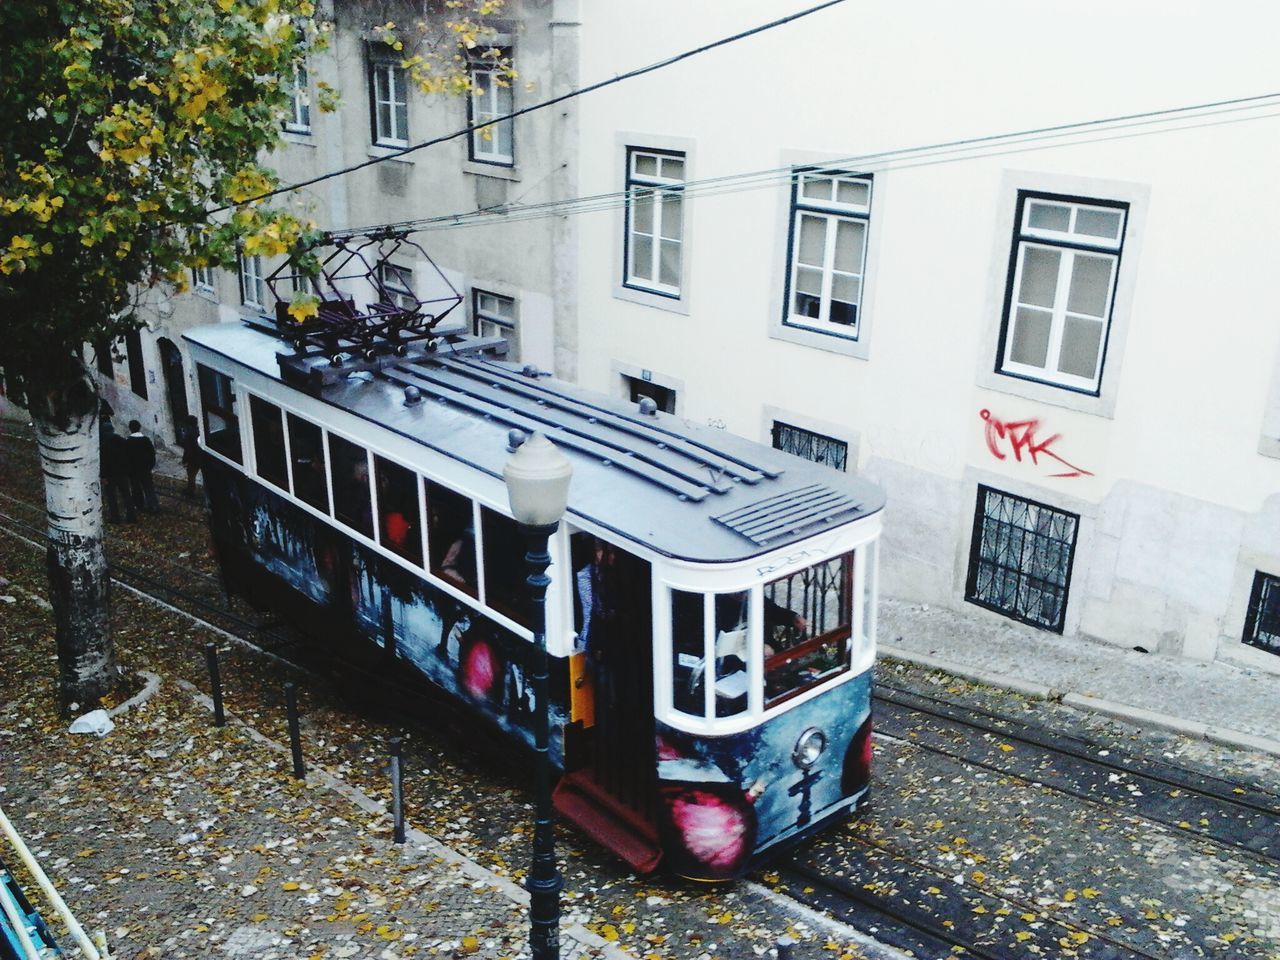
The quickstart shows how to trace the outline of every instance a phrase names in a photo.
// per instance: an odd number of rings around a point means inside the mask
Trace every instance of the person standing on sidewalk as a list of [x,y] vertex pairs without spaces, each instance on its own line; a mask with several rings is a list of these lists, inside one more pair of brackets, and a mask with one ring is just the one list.
[[119,500],[123,499],[126,522],[133,522],[136,516],[133,500],[127,484],[128,471],[126,466],[128,454],[125,439],[116,434],[110,419],[105,416],[100,420],[100,475],[103,497],[108,513],[108,519],[112,522],[120,522]]
[[137,509],[152,512],[158,512],[158,504],[152,474],[156,461],[155,449],[151,440],[142,434],[140,421],[132,420],[129,424],[130,434],[126,441],[127,447],[127,462],[130,490],[134,505]]
[[189,413],[177,428],[177,443],[183,452],[181,461],[186,471],[187,483],[184,493],[184,497],[191,498],[195,496],[195,481],[201,469],[199,441],[199,426],[196,416]]

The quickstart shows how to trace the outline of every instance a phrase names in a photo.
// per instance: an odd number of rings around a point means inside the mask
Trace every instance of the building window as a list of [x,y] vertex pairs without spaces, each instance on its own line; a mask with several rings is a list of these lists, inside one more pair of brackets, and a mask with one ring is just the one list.
[[284,125],[285,131],[302,134],[311,134],[311,113],[308,70],[303,64],[297,64],[294,69],[292,81],[289,87],[290,109]]
[[775,449],[781,450],[814,462],[826,465],[842,471],[847,470],[848,444],[834,438],[780,421],[774,421],[772,432],[772,444]]
[[263,262],[261,255],[246,256],[242,254],[239,259],[239,273],[241,300],[244,305],[262,309],[265,303],[265,274]]
[[414,311],[418,309],[419,302],[413,290],[413,271],[411,267],[384,261],[378,267],[379,298],[381,302],[393,305],[401,310]]
[[648,398],[654,401],[659,411],[671,414],[675,413],[677,394],[675,390],[642,379],[623,375],[626,382],[631,402],[637,403],[643,398]]
[[627,158],[624,285],[676,298],[680,296],[682,264],[683,190],[685,179],[685,154],[628,148]]
[[1004,614],[1016,620],[1062,633],[1070,576],[1078,530],[1078,516],[979,485],[965,600]]
[[793,178],[788,250],[788,279],[783,324],[798,326],[857,340],[863,291],[872,186],[871,178],[824,170],[798,170]]
[[513,338],[516,319],[516,304],[515,299],[473,288],[472,293],[473,321],[473,331],[476,336]]
[[1280,655],[1280,578],[1257,571],[1255,577],[1245,624],[1243,642],[1273,654]]
[[205,266],[193,267],[192,272],[192,278],[193,288],[197,291],[208,293],[214,292],[215,288],[214,269],[210,266]]
[[405,72],[397,60],[381,53],[371,53],[369,61],[369,82],[371,105],[372,137],[375,145],[401,147],[408,146],[407,89]]
[[1127,219],[1128,205],[1120,202],[1089,201],[1021,191],[1019,197],[996,371],[1097,396],[1102,373],[1119,263]]
[[140,333],[136,328],[128,332],[124,337],[126,348],[131,391],[144,400],[148,397],[146,377],[146,369],[142,349]]
[[498,64],[509,59],[510,50],[496,48],[498,52],[495,59],[473,64],[470,69],[471,94],[468,100],[468,126],[487,124],[470,134],[470,158],[474,161],[509,166],[514,165],[514,146],[513,141],[514,119],[495,121],[512,113],[514,109],[514,92],[508,73]]
[[93,343],[97,371],[104,376],[110,378],[114,377],[114,368],[110,342],[104,338]]

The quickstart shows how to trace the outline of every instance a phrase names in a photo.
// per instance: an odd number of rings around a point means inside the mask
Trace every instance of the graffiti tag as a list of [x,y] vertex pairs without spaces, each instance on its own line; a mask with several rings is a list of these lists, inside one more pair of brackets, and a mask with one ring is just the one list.
[[[993,456],[1002,461],[1007,460],[1006,447],[1016,462],[1023,462],[1024,453],[1033,465],[1040,466],[1040,458],[1045,457],[1066,468],[1063,472],[1049,473],[1050,478],[1071,478],[1095,475],[1091,472],[1069,462],[1051,448],[1061,439],[1061,434],[1056,433],[1044,438],[1037,437],[1037,431],[1041,431],[1041,422],[1038,418],[1016,421],[1003,421],[994,416],[988,409],[982,409],[979,414],[985,425],[985,437],[987,448]],[[1054,464],[1045,464],[1052,469],[1056,468]]]

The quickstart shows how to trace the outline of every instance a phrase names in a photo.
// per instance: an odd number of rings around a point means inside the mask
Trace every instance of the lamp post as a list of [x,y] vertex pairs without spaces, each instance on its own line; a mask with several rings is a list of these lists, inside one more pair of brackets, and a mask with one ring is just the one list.
[[564,884],[556,865],[550,784],[548,674],[545,599],[550,580],[545,572],[550,563],[547,542],[565,512],[572,469],[570,462],[545,436],[536,433],[526,440],[520,431],[511,431],[509,449],[512,453],[503,470],[512,513],[526,544],[526,561],[535,647],[533,666],[536,813],[532,864],[525,884],[530,894],[530,950],[533,960],[559,960],[559,894]]

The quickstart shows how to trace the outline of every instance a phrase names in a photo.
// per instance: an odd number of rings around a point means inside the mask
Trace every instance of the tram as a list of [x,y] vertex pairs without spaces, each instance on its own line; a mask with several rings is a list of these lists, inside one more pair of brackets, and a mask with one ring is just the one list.
[[533,745],[532,637],[525,597],[523,550],[501,475],[513,440],[540,431],[571,459],[574,471],[565,521],[551,538],[546,640],[550,657],[551,757],[559,773],[553,801],[560,815],[644,873],[661,868],[695,880],[726,881],[847,814],[867,795],[871,755],[871,674],[875,649],[878,541],[884,498],[871,483],[655,409],[612,399],[503,360],[502,340],[443,335],[370,364],[342,364],[342,356],[302,358],[267,320],[199,327],[185,334],[199,376],[205,480],[214,550],[229,591],[287,620],[339,657],[423,680],[431,696],[454,703],[523,751]]

